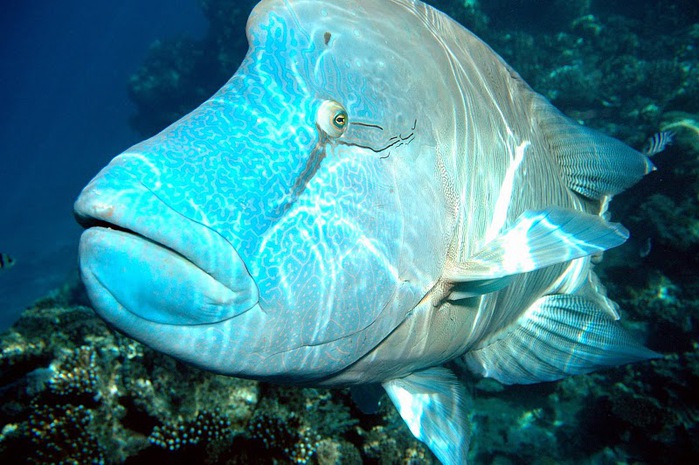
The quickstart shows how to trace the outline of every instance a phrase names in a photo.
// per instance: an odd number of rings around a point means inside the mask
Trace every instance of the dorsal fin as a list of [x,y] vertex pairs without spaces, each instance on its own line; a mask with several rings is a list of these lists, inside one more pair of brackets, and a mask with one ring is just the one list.
[[540,96],[533,104],[534,112],[537,116],[540,128],[549,148],[558,161],[569,188],[579,194],[591,199],[600,200],[611,197],[630,187],[655,168],[648,157],[618,140],[576,123],[561,113]]

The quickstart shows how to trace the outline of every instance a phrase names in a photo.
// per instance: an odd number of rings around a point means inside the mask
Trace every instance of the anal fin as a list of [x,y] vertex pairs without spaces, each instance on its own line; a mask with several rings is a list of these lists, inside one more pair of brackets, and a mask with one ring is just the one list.
[[472,371],[507,384],[524,384],[556,380],[569,375],[582,374],[603,368],[658,357],[659,355],[634,341],[624,329],[593,301],[577,295],[558,294],[541,297],[516,321],[509,327],[485,340],[482,345],[464,355],[464,360]]
[[388,381],[382,384],[404,420],[415,437],[426,444],[443,465],[466,464],[470,437],[470,426],[467,419],[468,407],[465,389],[452,372],[443,367],[433,367],[410,375],[406,377]]

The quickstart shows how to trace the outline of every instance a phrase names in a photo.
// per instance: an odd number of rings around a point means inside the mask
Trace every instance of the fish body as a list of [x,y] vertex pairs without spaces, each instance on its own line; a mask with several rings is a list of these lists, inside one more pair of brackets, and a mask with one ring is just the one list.
[[15,265],[16,261],[13,257],[5,253],[0,253],[0,270],[6,270],[11,268]]
[[592,269],[591,258],[627,240],[627,230],[605,218],[609,200],[654,169],[648,157],[620,142],[570,121],[533,90],[487,45],[445,15],[416,0],[266,0],[255,7],[247,24],[249,53],[228,84],[198,108],[157,135],[120,154],[87,185],[74,205],[77,218],[87,228],[80,240],[80,271],[96,311],[113,326],[158,350],[208,370],[231,375],[301,385],[338,386],[382,385],[415,436],[425,442],[443,463],[465,463],[469,436],[464,388],[453,373],[442,366],[445,362],[508,383],[533,383],[652,357],[656,354],[632,341],[617,324],[618,313]]

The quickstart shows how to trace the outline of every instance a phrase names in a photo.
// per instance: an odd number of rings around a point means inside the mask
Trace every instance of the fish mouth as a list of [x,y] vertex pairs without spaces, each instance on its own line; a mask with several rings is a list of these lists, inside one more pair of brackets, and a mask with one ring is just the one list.
[[[98,312],[106,319],[124,310],[151,322],[175,325],[197,325],[217,323],[239,315],[254,307],[259,301],[258,289],[244,262],[230,242],[211,227],[177,212],[150,189],[124,172],[107,170],[99,175],[81,193],[74,206],[75,218],[85,229],[81,236],[79,250],[79,262],[81,274],[90,298]],[[126,179],[130,185],[123,188]]]

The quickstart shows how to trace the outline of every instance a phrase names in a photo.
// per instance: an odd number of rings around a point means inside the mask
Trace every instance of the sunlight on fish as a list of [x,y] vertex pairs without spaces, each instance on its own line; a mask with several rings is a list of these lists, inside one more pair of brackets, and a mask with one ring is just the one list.
[[299,385],[357,386],[357,400],[370,411],[379,394],[362,386],[382,385],[410,429],[445,465],[466,463],[470,436],[468,394],[454,371],[466,370],[507,383],[536,383],[658,356],[635,341],[619,326],[617,307],[607,296],[593,269],[592,258],[627,241],[628,230],[608,220],[608,201],[655,169],[648,157],[666,147],[672,134],[662,133],[651,140],[645,154],[567,118],[536,92],[486,44],[442,13],[416,0],[265,0],[254,9],[247,24],[248,54],[236,73],[211,99],[164,131],[119,155],[90,182],[75,203],[75,215],[85,228],[80,241],[80,271],[95,310],[113,326],[149,346],[204,369],[235,376]]

